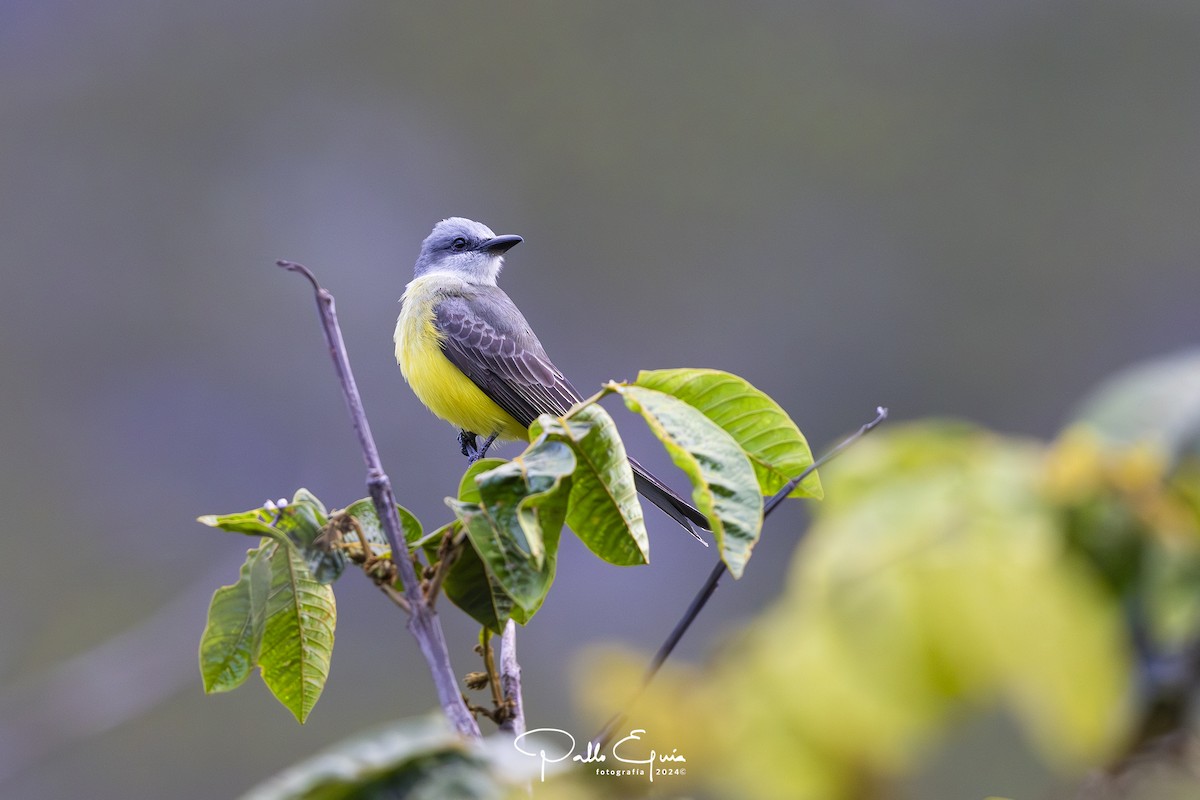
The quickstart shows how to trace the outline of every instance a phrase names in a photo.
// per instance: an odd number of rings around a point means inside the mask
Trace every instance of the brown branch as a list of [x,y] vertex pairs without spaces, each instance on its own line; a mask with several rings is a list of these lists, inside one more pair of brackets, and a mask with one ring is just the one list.
[[451,665],[445,637],[436,612],[425,600],[403,536],[392,486],[383,469],[350,365],[344,342],[336,316],[333,296],[318,283],[311,271],[302,265],[278,260],[277,266],[303,275],[312,285],[325,337],[367,468],[367,487],[389,543],[409,608],[407,627],[417,641],[430,669],[442,708],[454,728],[463,736],[480,738],[479,727],[465,706]]

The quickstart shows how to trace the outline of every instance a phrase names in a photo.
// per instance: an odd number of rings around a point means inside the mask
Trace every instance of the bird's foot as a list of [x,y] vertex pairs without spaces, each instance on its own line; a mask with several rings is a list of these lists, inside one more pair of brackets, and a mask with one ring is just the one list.
[[458,437],[462,454],[468,458],[468,464],[473,464],[486,456],[487,452],[498,436],[498,432],[492,434],[485,439],[481,447],[477,444],[478,434],[465,430],[461,430]]
[[497,438],[498,433],[493,433],[485,440],[481,448],[479,449],[478,456],[475,460],[481,459],[485,457],[487,452]]
[[459,432],[458,439],[462,455],[473,461],[478,459],[477,434],[464,429]]

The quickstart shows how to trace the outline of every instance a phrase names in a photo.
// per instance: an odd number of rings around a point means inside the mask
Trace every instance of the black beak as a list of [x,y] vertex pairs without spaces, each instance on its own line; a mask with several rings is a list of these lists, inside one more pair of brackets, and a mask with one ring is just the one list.
[[503,235],[489,239],[481,244],[478,249],[483,252],[492,253],[499,255],[505,253],[514,246],[522,242],[522,237],[518,235]]

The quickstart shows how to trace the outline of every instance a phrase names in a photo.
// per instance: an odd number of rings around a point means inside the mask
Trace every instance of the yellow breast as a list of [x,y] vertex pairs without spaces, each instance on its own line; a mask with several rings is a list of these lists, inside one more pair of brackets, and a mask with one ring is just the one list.
[[446,358],[441,349],[441,334],[434,324],[434,304],[444,296],[447,285],[446,277],[432,274],[413,280],[406,289],[394,336],[396,357],[404,377],[423,404],[438,417],[458,427],[486,436],[497,433],[501,439],[527,439],[527,429],[501,408]]

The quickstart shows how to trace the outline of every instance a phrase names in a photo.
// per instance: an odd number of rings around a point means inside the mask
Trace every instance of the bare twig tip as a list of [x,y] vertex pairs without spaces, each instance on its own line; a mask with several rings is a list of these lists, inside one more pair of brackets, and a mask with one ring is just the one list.
[[299,273],[308,279],[315,291],[320,292],[322,288],[313,274],[308,268],[301,264],[287,260],[280,259],[275,262],[277,266],[286,270]]
[[879,406],[876,409],[876,417],[862,427],[860,434],[868,432],[874,429],[888,419],[889,415],[889,410],[887,407]]
[[325,338],[368,472],[368,491],[392,553],[391,557],[403,586],[403,594],[383,583],[385,593],[409,614],[408,629],[418,641],[430,669],[444,713],[458,732],[468,738],[480,739],[479,727],[464,703],[452,667],[443,629],[434,609],[421,594],[415,567],[406,543],[392,487],[386,478],[354,378],[334,309],[333,296],[319,285],[312,273],[302,264],[281,260],[276,263],[282,268],[305,275],[314,289],[322,328]]

